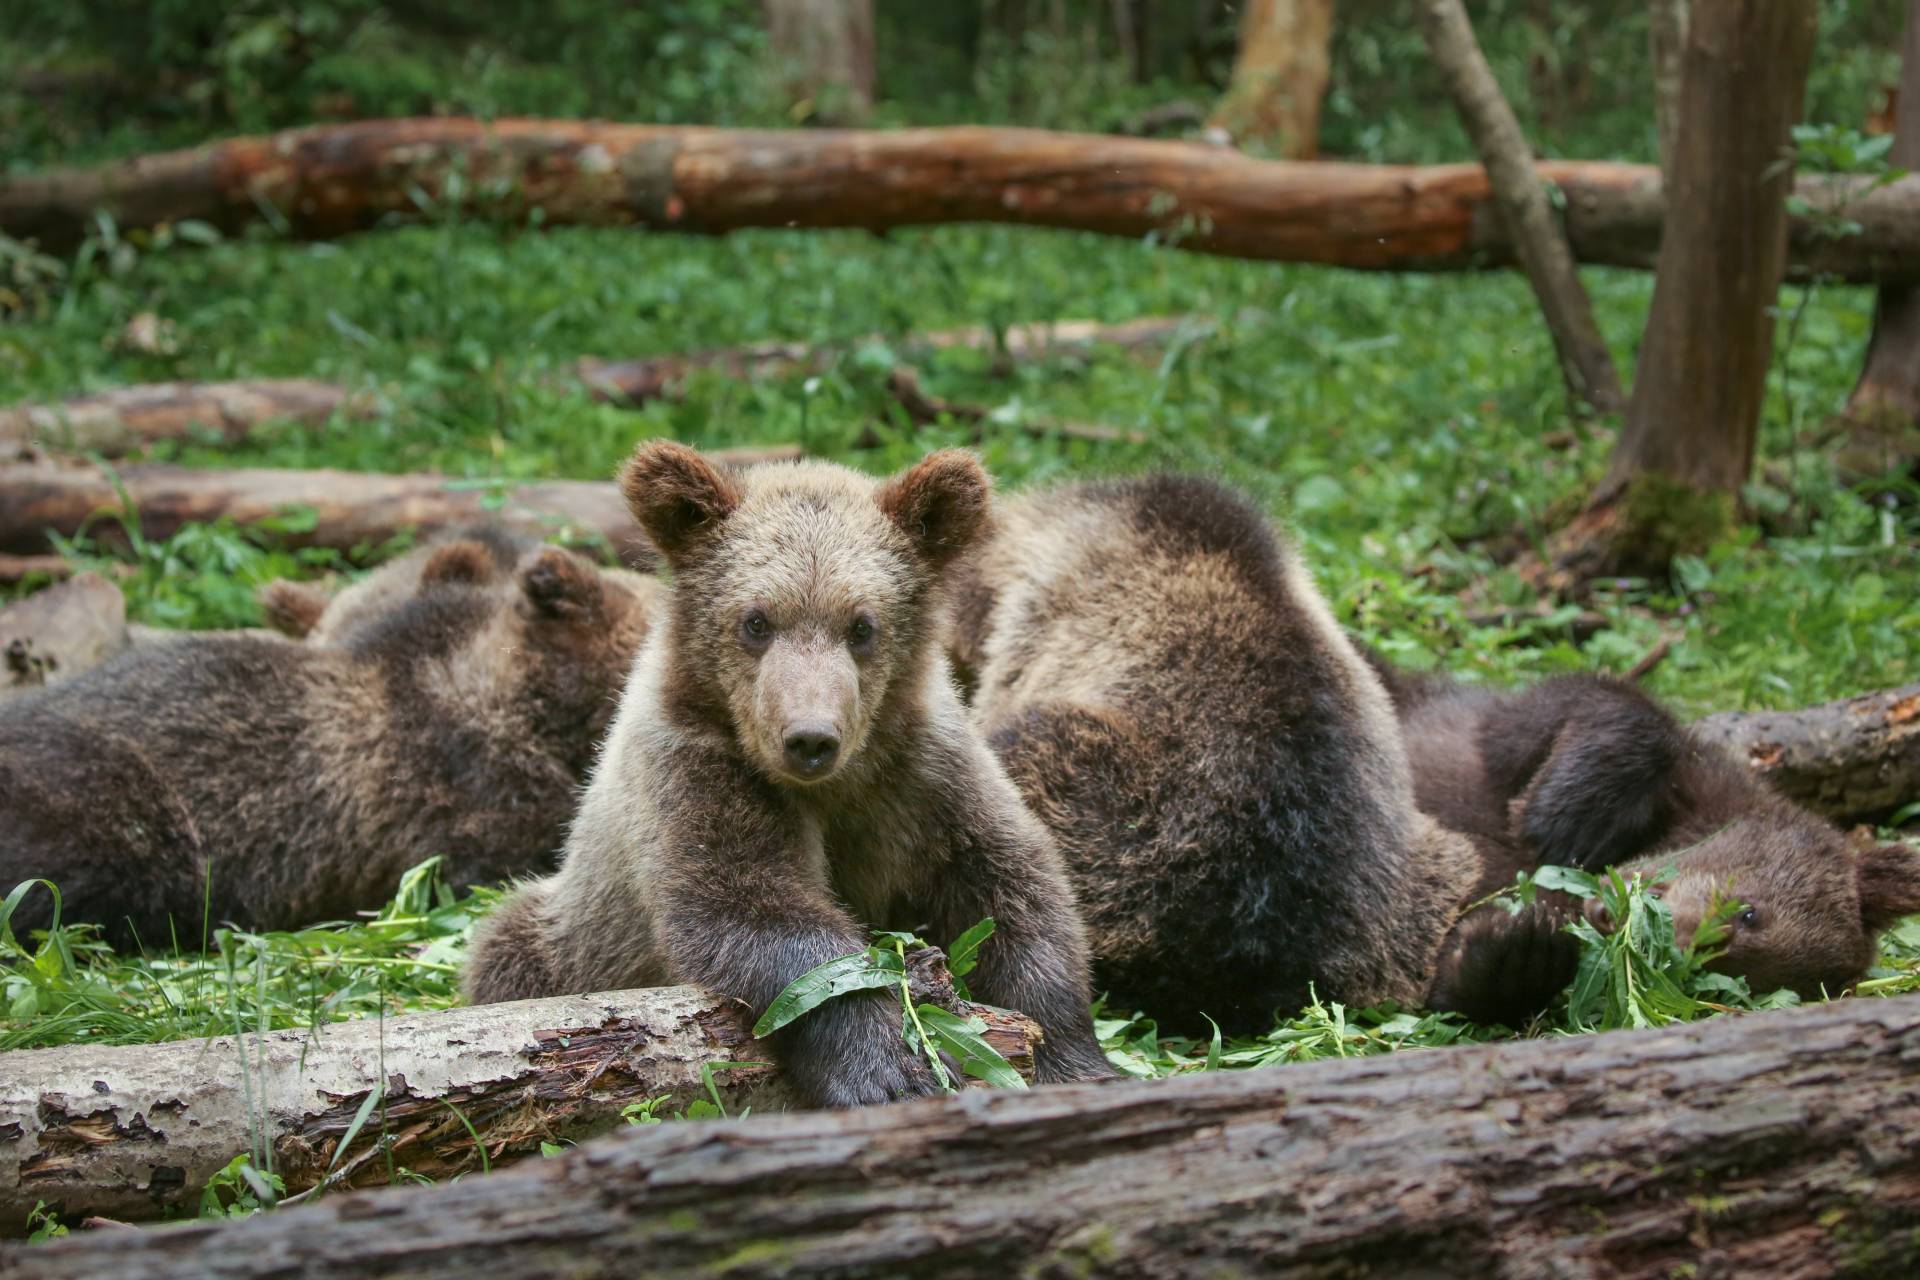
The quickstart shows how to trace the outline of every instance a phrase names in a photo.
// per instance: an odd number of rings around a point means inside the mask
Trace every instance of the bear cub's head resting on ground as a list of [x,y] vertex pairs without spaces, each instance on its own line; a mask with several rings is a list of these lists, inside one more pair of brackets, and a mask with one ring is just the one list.
[[[671,441],[642,443],[620,477],[624,497],[673,572],[665,604],[638,658],[556,875],[518,887],[481,930],[468,965],[466,991],[477,1002],[688,981],[762,1009],[807,970],[865,947],[871,928],[913,929],[944,942],[990,915],[996,928],[968,981],[981,999],[1028,1013],[1046,1035],[1035,1059],[1040,1080],[1091,1079],[1111,1074],[1091,1027],[1086,938],[1056,845],[1026,807],[962,707],[941,642],[950,570],[988,525],[991,484],[977,461],[960,451],[939,452],[884,482],[817,461],[730,471]],[[818,1105],[854,1105],[935,1092],[933,1072],[903,1042],[900,1007],[882,992],[860,991],[828,1001],[773,1037],[772,1047],[801,1096]]]

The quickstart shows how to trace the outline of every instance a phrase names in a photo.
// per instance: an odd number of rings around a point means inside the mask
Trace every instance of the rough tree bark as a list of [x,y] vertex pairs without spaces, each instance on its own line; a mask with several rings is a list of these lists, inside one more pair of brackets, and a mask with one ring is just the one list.
[[117,654],[127,646],[129,638],[124,599],[118,587],[96,573],[84,573],[0,609],[0,701],[23,690],[56,684]]
[[1920,1000],[1864,999],[1657,1030],[1418,1052],[1147,1083],[1064,1086],[844,1112],[662,1126],[603,1139],[560,1157],[452,1185],[349,1194],[239,1222],[5,1246],[0,1265],[15,1280],[132,1274],[168,1278],[405,1274],[415,1280],[654,1274],[1188,1277],[1196,1274],[1624,1277],[1907,1274],[1920,1260]]
[[1229,87],[1208,123],[1223,130],[1241,145],[1251,145],[1297,161],[1317,155],[1320,117],[1330,75],[1330,53],[1334,0],[1246,0],[1241,13],[1238,48]]
[[156,441],[183,438],[196,429],[214,431],[227,441],[236,441],[267,421],[286,420],[313,427],[324,423],[337,411],[350,416],[368,416],[373,403],[336,385],[308,379],[261,379],[241,382],[170,382],[118,388],[50,404],[24,404],[0,409],[0,455],[25,453],[35,447],[119,456]]
[[1550,586],[1569,587],[1601,573],[1662,571],[1675,553],[1705,545],[1731,525],[1740,488],[1750,473],[1772,344],[1774,304],[1786,255],[1791,127],[1799,118],[1817,21],[1813,0],[1723,0],[1696,9],[1689,22],[1670,206],[1634,388],[1610,469],[1587,507],[1555,541]]
[[1671,177],[1680,117],[1680,91],[1687,26],[1691,0],[1649,0],[1649,46],[1660,166],[1664,175]]
[[[544,999],[248,1036],[118,1048],[91,1045],[0,1054],[0,1231],[16,1233],[39,1201],[68,1219],[88,1214],[135,1222],[194,1214],[205,1181],[238,1154],[266,1151],[291,1196],[325,1183],[329,1189],[386,1184],[391,1164],[439,1180],[539,1154],[541,1142],[579,1141],[622,1127],[622,1108],[664,1096],[663,1119],[708,1094],[704,1069],[732,1062],[753,1064],[711,1073],[729,1115],[799,1108],[742,1006],[691,986]],[[1030,1078],[1037,1027],[1021,1015],[957,1001],[941,967],[938,986],[919,995],[984,1019],[989,1042]],[[380,1102],[349,1147],[341,1146],[360,1107],[385,1080]]]
[[1570,251],[1524,135],[1478,45],[1462,0],[1419,0],[1415,7],[1430,51],[1486,169],[1507,232],[1538,301],[1556,349],[1570,399],[1577,410],[1584,407],[1603,413],[1617,412],[1626,402],[1611,356],[1597,328]]
[[[991,128],[878,131],[753,131],[561,121],[432,119],[355,122],[227,141],[80,170],[55,170],[0,177],[0,230],[59,250],[75,246],[103,208],[126,230],[191,216],[232,231],[276,211],[292,236],[331,238],[417,215],[419,193],[438,198],[455,168],[466,175],[472,216],[522,222],[538,207],[546,225],[622,225],[715,234],[751,227],[887,229],[966,222],[1000,222],[1088,231],[1135,239],[1152,234],[1184,249],[1228,256],[1383,270],[1460,270],[1508,264],[1513,256],[1482,169],[1474,165],[1419,167],[1261,161],[1225,149],[1175,142]],[[1820,208],[1844,202],[1861,235],[1836,238],[1805,221],[1793,224],[1793,272],[1865,281],[1920,274],[1920,175],[1853,199],[1865,179],[1806,179],[1801,191]],[[1565,193],[1568,242],[1581,262],[1645,268],[1658,256],[1664,207],[1656,167],[1598,162],[1552,162],[1538,170]]]
[[763,0],[770,49],[779,75],[799,115],[835,123],[859,123],[872,111],[875,83],[875,41],[873,0]]
[[1879,820],[1920,797],[1920,682],[1793,711],[1729,712],[1710,715],[1692,725],[1694,733],[1732,753],[1777,791],[1842,823]]
[[[205,470],[139,463],[114,473],[137,512],[142,533],[149,538],[167,538],[183,524],[227,517],[242,525],[281,515],[291,508],[310,510],[316,518],[312,529],[286,531],[281,540],[291,546],[318,546],[344,550],[373,547],[408,529],[430,530],[492,517],[544,533],[604,540],[630,568],[651,568],[655,557],[612,482],[548,481],[472,486],[441,476],[259,469]],[[121,495],[106,472],[90,465],[40,462],[0,465],[0,552],[27,556],[49,550],[48,532],[69,536],[86,526],[107,542],[120,536],[116,522],[98,517],[121,510]],[[711,450],[708,455],[736,463],[798,457],[798,446]]]
[[[1854,479],[1875,478],[1920,467],[1920,283],[1891,280],[1880,285],[1871,339],[1860,376],[1843,414],[1846,437],[1835,458],[1842,475]],[[1908,0],[1900,82],[1895,111],[1894,141],[1888,157],[1890,164],[1910,170],[1920,169],[1920,0]]]

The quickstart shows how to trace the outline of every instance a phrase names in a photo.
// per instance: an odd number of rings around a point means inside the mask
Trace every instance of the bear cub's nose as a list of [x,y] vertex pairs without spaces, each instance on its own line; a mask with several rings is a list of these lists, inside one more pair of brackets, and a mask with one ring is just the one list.
[[823,773],[833,763],[840,746],[840,740],[832,730],[818,727],[802,727],[789,731],[784,740],[785,755],[788,763],[795,773],[803,777],[811,777]]

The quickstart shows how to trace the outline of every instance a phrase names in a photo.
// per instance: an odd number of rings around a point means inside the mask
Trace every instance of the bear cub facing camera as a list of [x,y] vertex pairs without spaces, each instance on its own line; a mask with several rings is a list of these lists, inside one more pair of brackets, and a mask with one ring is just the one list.
[[[761,1011],[793,980],[817,964],[864,948],[871,927],[912,928],[944,941],[989,915],[997,929],[969,980],[980,998],[1028,1013],[1046,1034],[1036,1062],[1042,1081],[1110,1076],[1090,1022],[1087,943],[1057,850],[969,722],[940,643],[949,568],[986,530],[991,486],[979,464],[961,451],[938,452],[884,483],[826,463],[777,464],[734,473],[669,440],[640,445],[620,478],[630,509],[671,566],[672,583],[630,679],[556,874],[519,887],[481,931],[465,980],[475,1002],[678,982],[699,983]],[[777,1035],[773,1046],[801,1094],[816,1105],[851,1106],[935,1092],[937,1083],[901,1038],[901,1014],[888,992],[864,991],[826,1002]]]

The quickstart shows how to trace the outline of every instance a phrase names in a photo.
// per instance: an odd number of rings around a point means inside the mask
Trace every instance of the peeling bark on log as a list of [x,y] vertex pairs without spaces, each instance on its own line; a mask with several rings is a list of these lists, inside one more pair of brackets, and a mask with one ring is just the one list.
[[1537,299],[1557,352],[1568,393],[1575,407],[1613,414],[1625,406],[1625,397],[1609,351],[1598,330],[1570,250],[1536,168],[1533,153],[1478,44],[1462,0],[1419,0],[1415,7],[1428,47],[1488,174],[1502,221]]
[[[1383,270],[1458,270],[1510,264],[1511,248],[1479,165],[1407,166],[1261,161],[1223,149],[1175,142],[984,127],[882,131],[755,131],[544,120],[428,118],[317,126],[74,170],[49,170],[0,178],[0,230],[60,252],[78,244],[104,208],[124,230],[192,217],[231,231],[277,212],[296,237],[328,239],[417,215],[419,191],[438,199],[449,171],[463,173],[472,214],[520,222],[538,207],[545,225],[615,225],[714,234],[752,227],[888,229],[965,222],[1000,222],[1088,231],[1134,239],[1151,234],[1185,249],[1227,256]],[[1802,179],[1798,191],[1817,209],[1844,206],[1860,235],[1824,236],[1816,218],[1794,220],[1790,278],[1821,274],[1859,281],[1920,276],[1920,176],[1853,198],[1870,179]],[[1565,194],[1568,243],[1582,262],[1650,268],[1658,255],[1664,206],[1655,166],[1562,161],[1538,167]]]
[[22,690],[57,684],[118,654],[130,643],[123,596],[116,586],[96,573],[85,573],[0,609],[0,701]]
[[349,1194],[239,1222],[5,1246],[0,1265],[14,1280],[137,1274],[154,1279],[408,1275],[412,1280],[721,1273],[731,1276],[1410,1275],[1508,1278],[1910,1274],[1920,1255],[1920,1000],[1858,999],[1780,1013],[1722,1017],[1685,1027],[1419,1052],[1147,1083],[1062,1086],[854,1111],[661,1126],[605,1139],[560,1157],[452,1185]]
[[[729,1113],[778,1111],[797,1106],[741,1006],[688,986],[519,1002],[249,1036],[119,1048],[82,1046],[0,1054],[0,1231],[17,1234],[37,1200],[67,1217],[89,1214],[133,1222],[194,1213],[205,1181],[237,1155],[267,1144],[289,1191],[385,1184],[388,1163],[439,1180],[481,1168],[474,1132],[495,1166],[538,1153],[541,1141],[577,1141],[621,1127],[621,1108],[668,1094],[664,1116],[708,1095],[701,1068],[728,1062],[758,1063],[712,1075]],[[987,1039],[1030,1077],[1037,1027],[1020,1015],[955,1003],[988,1021]],[[338,1149],[366,1096],[385,1080],[383,1099],[344,1154]]]
[[1920,797],[1920,682],[1793,711],[1725,712],[1704,717],[1691,726],[1696,735],[1732,753],[1780,793],[1839,822],[1860,822],[1881,819]]
[[[284,534],[286,544],[347,550],[374,546],[407,529],[427,530],[495,518],[542,533],[604,540],[630,568],[650,568],[655,556],[612,482],[558,481],[507,483],[498,491],[439,476],[262,469],[200,470],[146,463],[119,469],[117,476],[138,512],[142,533],[149,538],[167,538],[184,523],[229,517],[241,525],[276,516],[291,508],[311,509],[317,519],[312,529]],[[27,556],[48,550],[48,530],[69,537],[99,513],[119,510],[120,497],[104,473],[91,466],[30,463],[0,466],[0,552]],[[710,455],[738,464],[798,457],[797,445],[710,451]],[[117,526],[96,519],[91,527],[104,540],[116,538]],[[503,499],[497,510],[489,504],[495,496]]]
[[0,409],[0,454],[26,455],[36,446],[46,449],[117,457],[156,441],[186,437],[196,428],[213,431],[229,442],[244,438],[252,429],[272,420],[291,420],[310,427],[325,423],[336,410],[350,416],[368,416],[372,403],[339,386],[308,379],[263,379],[238,382],[172,382],[121,387],[56,403],[19,405]]

